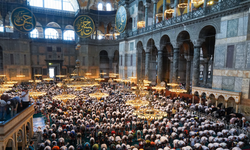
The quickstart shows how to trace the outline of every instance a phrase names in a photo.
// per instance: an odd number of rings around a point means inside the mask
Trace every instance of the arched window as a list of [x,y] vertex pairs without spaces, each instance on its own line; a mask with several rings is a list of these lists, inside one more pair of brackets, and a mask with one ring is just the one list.
[[28,2],[30,6],[43,7],[43,0],[31,0]]
[[64,32],[64,37],[63,35],[64,39],[65,40],[70,40],[74,41],[75,39],[75,32],[72,30],[68,30]]
[[4,29],[3,24],[0,24],[0,32],[4,32]]
[[63,1],[59,0],[44,0],[45,9],[46,8],[57,9],[61,10],[62,8],[62,3],[61,2]]
[[109,3],[106,4],[106,9],[107,11],[111,11],[111,4]]
[[48,39],[58,39],[59,37],[58,33],[55,29],[51,28],[47,28],[45,31],[45,38]]
[[36,29],[32,30],[30,33],[30,37],[33,38],[38,38],[39,36],[38,30]]
[[103,5],[104,4],[100,3],[98,5],[98,10],[103,10]]
[[73,6],[69,0],[63,0],[63,10],[70,11],[75,11],[73,7]]

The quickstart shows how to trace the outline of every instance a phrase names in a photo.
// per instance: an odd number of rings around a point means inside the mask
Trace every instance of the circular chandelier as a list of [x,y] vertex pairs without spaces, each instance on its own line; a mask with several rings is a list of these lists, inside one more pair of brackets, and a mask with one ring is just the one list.
[[96,98],[97,100],[101,100],[99,99],[107,97],[109,96],[109,94],[100,92],[96,92],[88,95],[91,96],[89,97]]
[[187,7],[189,5],[186,3],[180,3],[179,5],[178,3],[178,8],[179,8],[183,9]]
[[169,9],[165,10],[165,13],[170,14],[174,13],[174,9]]
[[72,94],[63,94],[55,96],[51,99],[58,100],[60,100],[64,102],[67,102],[68,100],[72,100],[76,98],[76,96]]
[[155,120],[160,120],[164,118],[165,117],[167,117],[167,113],[163,111],[149,107],[150,108],[142,108],[133,112],[133,116],[134,115],[141,119],[145,119],[149,121],[149,122],[154,119]]
[[136,99],[132,100],[128,100],[126,103],[126,105],[128,105],[132,106],[136,109],[140,108],[142,106],[146,106],[150,103],[148,101],[144,100],[142,100],[137,97]]

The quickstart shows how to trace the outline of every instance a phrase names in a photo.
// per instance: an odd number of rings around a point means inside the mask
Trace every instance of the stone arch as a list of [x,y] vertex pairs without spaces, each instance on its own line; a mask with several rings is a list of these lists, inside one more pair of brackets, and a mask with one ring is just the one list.
[[[58,39],[62,39],[62,32],[61,27],[58,23],[54,22],[50,22],[46,25],[45,34],[46,32],[46,30],[49,29],[53,29],[57,31],[58,35]],[[45,35],[46,38],[46,34]]]
[[160,49],[162,52],[162,69],[161,67],[162,73],[162,79],[158,79],[158,80],[165,81],[168,83],[170,83],[170,79],[171,75],[170,76],[171,66],[171,62],[169,58],[167,57],[171,57],[173,54],[173,50],[172,45],[170,41],[170,37],[167,35],[163,35],[160,40]]
[[5,148],[5,150],[15,150],[15,146],[14,139],[13,138],[9,138],[6,143]]
[[193,94],[194,95],[199,97],[199,91],[194,91]]
[[[100,71],[101,73],[104,72],[107,74],[109,73],[109,57],[107,56],[109,56],[107,51],[106,50],[102,50],[101,52],[100,50],[99,57],[99,61]],[[95,61],[94,59],[93,61]]]
[[215,106],[216,102],[216,99],[214,94],[209,94],[209,96],[210,104]]
[[24,138],[25,138],[24,133],[22,129],[19,129],[16,134],[18,134],[16,136],[17,140],[16,138],[17,142],[17,145],[16,145],[19,149],[23,149],[25,143]]
[[[144,62],[149,64],[147,64],[148,66],[148,74],[146,74],[146,75],[151,82],[152,80],[152,84],[155,84],[156,83],[157,69],[156,71],[157,67],[157,63],[158,51],[155,45],[154,39],[150,38],[147,43],[147,52],[145,53],[148,53],[148,60],[147,60]],[[146,67],[145,69],[147,69]]]
[[187,31],[180,31],[177,35],[176,41],[182,43],[184,41],[190,41],[190,33]]
[[227,107],[233,107],[234,111],[236,108],[235,98],[233,97],[229,97],[227,102],[227,104],[228,102]]
[[136,47],[137,53],[136,51],[137,57],[136,63],[137,67],[137,79],[140,80],[144,78],[145,76],[145,50],[143,48],[143,43],[140,41],[138,41]]
[[[218,100],[218,106],[220,106],[220,104],[222,109],[222,106],[225,106],[225,97],[223,95],[219,95],[218,98],[217,102]],[[222,104],[223,105],[221,105],[221,104]]]
[[138,3],[138,21],[137,19],[138,22],[145,21],[145,8],[142,0],[140,0]]

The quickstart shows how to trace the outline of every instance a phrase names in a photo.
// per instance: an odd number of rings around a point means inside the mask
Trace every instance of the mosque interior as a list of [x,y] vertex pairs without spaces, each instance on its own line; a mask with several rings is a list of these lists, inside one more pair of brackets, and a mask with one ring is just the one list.
[[[180,122],[178,129],[187,125],[180,121],[183,117],[187,119],[198,117],[197,122],[206,124],[205,117],[219,126],[215,128],[224,133],[228,130],[231,136],[237,135],[238,145],[234,146],[227,144],[228,149],[249,149],[250,126],[245,127],[245,120],[250,120],[250,0],[244,0],[0,0],[0,116],[0,150],[23,150],[30,145],[31,140],[35,142],[33,148],[41,150],[38,144],[45,143],[44,150],[49,144],[52,150],[54,142],[46,145],[46,139],[43,135],[46,129],[50,132],[49,127],[54,133],[64,124],[54,121],[57,119],[70,122],[77,136],[81,121],[83,126],[94,126],[93,134],[99,135],[102,126],[108,135],[105,119],[109,118],[110,124],[114,123],[111,118],[116,116],[116,112],[121,111],[117,122],[119,126],[119,118],[125,118],[126,122],[131,122],[131,129],[142,132],[149,127],[158,123],[157,133],[168,140],[158,143],[151,140],[157,147],[151,146],[148,150],[179,148],[183,150],[190,149],[227,149],[223,144],[215,148],[209,147],[210,139],[199,148],[192,145],[192,140],[183,144],[180,138],[176,147],[174,138],[166,133],[175,131],[170,130],[161,132],[160,125],[168,124],[168,119],[178,118]],[[92,149],[96,149],[95,144],[101,149],[104,143],[111,150],[113,142],[102,143],[102,136],[92,136],[92,129],[86,129],[80,140],[76,137],[77,145],[72,138],[64,138],[65,144],[60,147],[66,146],[70,150],[77,148],[78,142],[82,143],[82,149],[87,149],[83,142],[90,143]],[[128,138],[129,149],[147,149],[147,137],[143,135],[137,139],[138,133],[133,139]],[[29,107],[20,110],[23,99],[22,93],[26,87],[29,92]],[[63,137],[63,134],[56,133],[57,140],[53,139],[52,133],[45,133],[50,136],[47,140],[59,142],[59,137]],[[110,125],[116,134],[126,134],[126,129],[116,129]],[[176,106],[181,118],[170,114],[176,111],[171,109]],[[188,131],[200,131],[204,129],[194,129],[189,126]],[[65,124],[66,133],[71,135],[71,131]],[[248,140],[241,140],[242,134],[249,138]],[[15,104],[6,98],[6,94],[13,100]],[[92,137],[97,142],[92,145],[91,139]],[[139,147],[129,148],[136,143]],[[103,113],[107,118],[98,116]],[[244,147],[239,143],[243,141]],[[237,134],[233,131],[235,127]],[[129,126],[125,122],[124,126]],[[82,114],[75,118],[78,114]]]

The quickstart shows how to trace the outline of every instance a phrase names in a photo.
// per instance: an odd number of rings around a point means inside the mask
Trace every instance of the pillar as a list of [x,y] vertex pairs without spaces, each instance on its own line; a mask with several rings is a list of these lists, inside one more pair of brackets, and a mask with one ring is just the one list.
[[192,83],[192,87],[199,86],[199,82],[200,68],[200,55],[201,41],[199,41],[197,40],[193,42],[194,46],[194,50],[193,65],[193,70]]
[[191,56],[185,56],[186,62],[187,60],[186,67],[186,89],[189,94],[190,86],[190,73],[191,65],[191,61],[193,57]]
[[239,105],[239,103],[236,103],[236,113],[238,113]]
[[149,3],[145,3],[144,7],[145,5],[145,27],[147,30],[148,24],[148,8],[150,4]]
[[192,103],[194,103],[194,97],[195,95],[193,93],[192,98]]
[[109,56],[109,72],[113,72],[113,66],[112,68],[113,60],[113,56]]
[[157,4],[158,0],[153,0],[154,7],[153,8],[153,27],[156,23],[156,18]]
[[172,83],[172,78],[173,74],[172,76],[173,70],[173,57],[168,57],[168,58],[170,61],[170,71],[169,78],[169,82]]
[[178,0],[174,0],[174,17],[178,16],[177,15],[177,10]]
[[97,23],[95,28],[96,30],[95,37],[96,41],[98,39],[97,35],[98,37],[97,32],[98,28],[98,24]]
[[173,74],[172,78],[172,82],[174,83],[177,83],[178,78],[178,74],[179,60],[179,43],[175,43],[177,44],[173,45],[174,48],[173,49],[174,54],[173,55],[173,71],[172,76]]
[[158,50],[158,64],[157,68],[158,66],[157,71],[157,84],[160,84],[162,80],[163,74],[162,76],[163,72],[162,74],[163,64],[163,57],[162,53],[163,51],[162,50]]
[[190,11],[189,12],[190,8],[190,0],[188,0],[187,11],[188,14]]
[[215,98],[216,103],[215,104],[216,108],[218,105],[218,98]]
[[106,35],[107,33],[107,25],[104,25],[104,39],[107,39]]
[[201,104],[202,99],[202,95],[199,95],[199,104]]
[[205,86],[206,87],[207,82],[208,68],[208,64],[209,58],[204,58],[204,66],[203,79],[203,83]]
[[6,31],[5,24],[5,18],[6,18],[4,14],[2,14],[3,16],[2,15],[3,23],[3,33],[7,32]]
[[163,13],[162,20],[163,24],[165,20],[165,16],[164,13],[165,15],[166,5],[166,0],[163,0]]
[[207,4],[207,0],[204,0],[203,7],[205,9]]
[[146,52],[145,57],[145,78],[148,79],[149,75],[149,58],[150,52]]
[[226,100],[225,103],[225,108],[227,108],[228,102],[228,100]]

